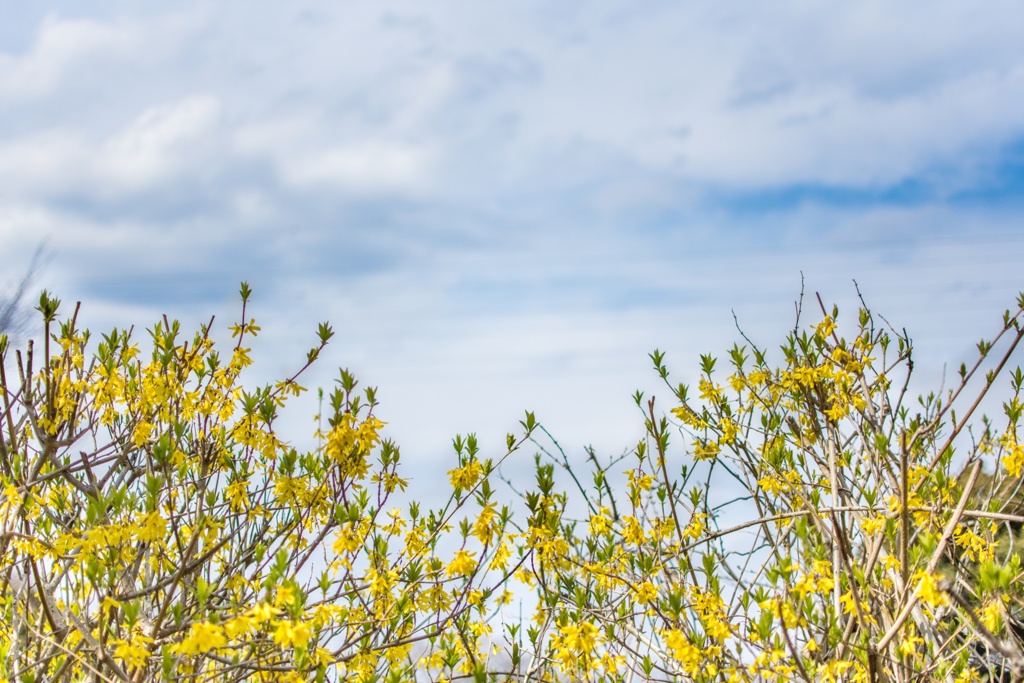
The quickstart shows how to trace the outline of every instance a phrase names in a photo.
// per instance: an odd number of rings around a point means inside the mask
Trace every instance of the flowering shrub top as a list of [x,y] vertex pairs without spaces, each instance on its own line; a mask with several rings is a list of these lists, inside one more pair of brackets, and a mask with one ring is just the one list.
[[[315,449],[302,452],[282,441],[274,427],[280,410],[305,389],[297,382],[334,333],[325,323],[299,371],[276,384],[246,390],[241,380],[258,327],[247,315],[249,288],[242,284],[242,316],[227,350],[216,349],[207,325],[189,339],[167,318],[152,326],[145,354],[131,331],[114,330],[97,342],[71,318],[58,321],[58,300],[42,294],[43,342],[15,352],[0,334],[0,679],[15,681],[301,681],[526,680],[863,681],[972,680],[982,674],[1008,680],[1024,678],[1024,627],[1015,615],[1024,603],[1018,545],[1024,448],[1019,439],[1024,373],[1007,365],[1023,336],[1024,296],[951,391],[912,399],[907,390],[913,367],[913,344],[864,309],[844,332],[835,307],[810,326],[798,324],[784,344],[780,364],[750,341],[729,351],[727,372],[708,354],[693,385],[670,385],[664,353],[651,353],[654,368],[675,396],[668,415],[658,414],[653,398],[634,395],[647,434],[631,451],[603,463],[592,450],[583,465],[571,461],[529,413],[504,454],[483,458],[474,436],[455,438],[447,502],[435,510],[391,501],[405,486],[398,447],[383,437],[375,389],[361,390],[346,370],[322,402]],[[504,480],[498,467],[528,439],[538,449],[532,485]],[[998,422],[974,413],[1004,374],[1010,389]],[[535,606],[532,618],[503,621],[501,608],[517,597]]]
[[13,354],[0,337],[0,425],[0,552],[4,602],[0,614],[0,655],[6,680],[207,680],[370,680],[382,673],[409,678],[422,657],[440,669],[485,659],[491,593],[502,584],[513,554],[506,530],[510,513],[491,500],[492,461],[478,458],[475,439],[457,442],[459,462],[452,472],[453,491],[445,508],[426,511],[414,503],[401,510],[388,500],[408,483],[398,474],[399,448],[382,437],[374,389],[357,392],[357,381],[345,370],[327,400],[315,450],[300,453],[279,438],[273,427],[279,411],[304,389],[297,381],[334,333],[321,324],[318,341],[297,374],[274,385],[246,391],[239,378],[251,361],[247,344],[261,329],[245,315],[250,291],[242,284],[242,322],[231,327],[233,347],[218,351],[207,327],[185,339],[178,324],[164,319],[149,330],[152,351],[144,355],[131,331],[113,330],[89,352],[91,336],[72,319],[57,323],[58,301],[44,294],[39,305],[46,325],[44,343]]

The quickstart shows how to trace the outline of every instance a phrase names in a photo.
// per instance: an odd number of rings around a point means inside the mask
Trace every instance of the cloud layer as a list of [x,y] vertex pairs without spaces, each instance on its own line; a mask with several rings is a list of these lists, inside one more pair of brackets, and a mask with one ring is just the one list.
[[0,267],[10,281],[41,238],[55,255],[44,282],[68,299],[83,299],[93,325],[147,325],[164,311],[197,323],[213,312],[230,319],[238,280],[254,283],[271,374],[287,372],[306,350],[316,323],[329,318],[341,332],[329,363],[352,366],[382,390],[394,431],[426,457],[439,451],[455,431],[479,430],[498,444],[525,408],[535,408],[572,449],[590,441],[614,451],[636,437],[628,394],[651,385],[645,354],[656,346],[669,350],[685,377],[699,352],[725,349],[736,336],[731,312],[766,345],[787,330],[803,272],[808,289],[853,306],[855,278],[870,302],[922,340],[922,368],[937,378],[943,362],[958,363],[1022,287],[1024,159],[1024,48],[1019,39],[1020,9],[1008,1],[977,7],[951,2],[816,7],[799,1],[760,7],[661,2],[476,4],[464,2],[300,3],[149,3],[145,9],[111,1],[46,10],[5,3],[0,50]]

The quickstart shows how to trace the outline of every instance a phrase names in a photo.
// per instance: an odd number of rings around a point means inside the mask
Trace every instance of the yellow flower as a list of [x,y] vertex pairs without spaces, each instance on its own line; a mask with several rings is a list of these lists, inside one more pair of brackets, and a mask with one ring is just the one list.
[[371,593],[376,596],[381,596],[389,593],[394,582],[397,577],[397,572],[390,570],[378,572],[377,570],[369,569],[366,574],[367,579],[370,585]]
[[471,533],[482,543],[489,544],[497,530],[497,526],[494,521],[496,503],[490,502],[481,509],[475,522]]
[[473,554],[466,550],[459,550],[449,565],[446,570],[447,575],[453,578],[466,576],[471,573],[476,569],[477,563]]
[[830,407],[825,410],[825,414],[834,422],[838,422],[849,413],[848,408],[840,396],[835,395],[829,396]]
[[351,522],[342,526],[337,538],[332,547],[333,551],[337,555],[354,552],[362,546],[364,541],[363,537]]
[[915,573],[912,578],[918,582],[918,587],[917,591],[919,596],[922,601],[931,606],[938,606],[946,604],[948,598],[937,586],[935,576],[923,570]]
[[255,630],[255,621],[250,615],[244,614],[229,620],[224,623],[224,631],[227,637],[233,639],[240,635],[246,634]]
[[228,643],[223,628],[219,625],[206,622],[200,622],[192,625],[188,634],[185,639],[174,647],[175,651],[181,654],[188,655],[201,654],[224,646]]
[[114,640],[117,644],[114,652],[114,656],[126,664],[129,669],[139,668],[145,665],[149,657],[150,653],[145,645],[152,643],[153,639],[137,633],[130,640],[120,639]]
[[651,581],[645,581],[636,588],[636,601],[643,603],[650,603],[656,601],[658,594],[658,589]]
[[305,622],[281,621],[278,624],[274,632],[273,638],[276,643],[283,647],[306,647],[312,633],[310,625]]
[[830,316],[826,316],[824,320],[815,327],[815,336],[826,337],[831,335],[836,328],[836,323]]
[[166,533],[166,523],[159,513],[155,511],[147,514],[138,532],[138,538],[142,541],[153,541],[163,539]]
[[597,626],[589,622],[580,622],[576,623],[567,623],[559,627],[558,631],[551,637],[551,647],[559,667],[562,671],[567,673],[581,668],[590,668],[593,654],[597,647],[600,630]]
[[954,541],[959,547],[964,549],[966,557],[973,561],[990,561],[993,557],[997,543],[989,541],[975,533],[971,528],[958,524],[954,532]]
[[982,622],[989,631],[993,633],[998,633],[1002,626],[1002,612],[1000,603],[997,601],[990,601],[981,609],[980,618]]
[[136,447],[140,447],[146,443],[149,439],[153,429],[153,425],[146,422],[141,422],[136,426],[132,436],[133,443]]
[[267,622],[277,615],[281,613],[281,610],[266,602],[261,602],[249,609],[248,614],[252,617],[256,624],[261,624]]
[[1011,475],[1015,477],[1019,476],[1024,466],[1024,449],[1017,441],[1016,434],[1012,431],[1007,431],[1004,435],[1001,440],[1003,446],[1008,453],[1002,457],[1001,461]]
[[609,508],[605,507],[601,507],[596,515],[591,515],[589,521],[589,532],[590,536],[598,536],[608,531],[611,525],[611,521],[608,516]]
[[599,632],[599,628],[595,625],[589,622],[583,622],[573,625],[568,625],[561,629],[564,636],[564,643],[577,652],[585,653],[589,653],[593,651],[596,645],[596,637]]
[[897,571],[901,568],[901,563],[899,559],[892,555],[887,555],[882,558],[882,562],[885,567],[887,571]]
[[685,424],[693,428],[700,428],[706,426],[702,418],[685,406],[681,406],[671,409],[670,412],[677,418]]
[[873,536],[883,529],[885,518],[882,514],[876,514],[866,518],[862,521],[862,527],[865,533]]
[[898,650],[903,656],[908,657],[914,655],[917,651],[918,647],[924,645],[924,641],[922,637],[912,635],[903,639],[898,647]]
[[734,443],[737,435],[737,425],[730,419],[726,417],[720,421],[720,427],[722,431],[722,436],[720,440],[720,443],[728,445]]
[[461,490],[469,490],[477,483],[483,474],[483,467],[479,461],[474,460],[459,468],[448,471],[449,477],[452,487]]
[[662,631],[662,636],[671,656],[679,662],[687,674],[693,676],[700,672],[703,661],[703,651],[691,643],[684,633],[675,629]]
[[491,562],[491,567],[500,571],[504,570],[508,565],[511,554],[511,551],[507,542],[502,541],[498,547]]
[[709,440],[704,442],[699,440],[694,442],[694,449],[693,456],[696,461],[713,460],[720,453],[720,447],[718,442]]
[[772,475],[768,475],[759,479],[757,483],[758,487],[769,495],[776,495],[781,492],[788,492],[790,488],[789,484]]
[[381,440],[379,433],[386,423],[372,416],[368,416],[358,428],[357,439],[362,449],[368,452]]
[[710,402],[716,402],[721,399],[722,389],[720,386],[715,385],[707,379],[703,378],[699,381],[699,393],[701,398]]
[[279,586],[277,592],[274,603],[279,607],[288,605],[289,606],[294,604],[296,599],[295,591],[289,586]]
[[644,531],[639,521],[634,517],[630,515],[623,516],[623,525],[622,538],[625,543],[633,545],[638,545],[642,543],[644,539]]
[[435,612],[444,612],[450,608],[452,600],[452,596],[444,587],[442,583],[435,583],[427,588],[420,596],[421,603],[428,611]]
[[747,384],[750,386],[755,386],[767,383],[770,378],[770,374],[764,370],[755,370],[757,371],[750,372],[747,377]]
[[244,509],[248,500],[247,482],[244,479],[230,484],[225,488],[225,495],[229,501],[230,507],[233,512],[238,512]]
[[706,513],[695,513],[691,521],[683,531],[683,536],[692,540],[698,540],[707,528],[705,521],[707,516]]

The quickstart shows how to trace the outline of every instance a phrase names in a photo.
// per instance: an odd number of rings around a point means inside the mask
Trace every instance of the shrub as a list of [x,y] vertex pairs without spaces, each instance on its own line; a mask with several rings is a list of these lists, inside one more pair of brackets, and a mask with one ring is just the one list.
[[[1024,600],[1018,539],[1024,448],[1019,439],[1024,372],[1009,365],[1020,340],[1024,295],[951,390],[915,397],[908,391],[914,367],[912,342],[862,307],[851,325],[823,305],[814,325],[798,323],[781,348],[781,361],[749,341],[733,347],[724,362],[705,354],[694,385],[672,384],[664,353],[650,354],[655,370],[675,397],[667,415],[639,391],[634,397],[647,435],[624,455],[602,462],[592,450],[583,464],[567,457],[530,412],[500,458],[483,458],[474,437],[457,437],[447,502],[437,509],[392,503],[404,488],[398,447],[382,437],[376,394],[344,370],[326,401],[314,449],[301,451],[280,440],[274,426],[280,409],[304,390],[297,382],[334,333],[326,323],[298,373],[271,386],[246,389],[240,375],[251,362],[246,344],[261,331],[247,315],[249,288],[242,284],[242,321],[232,326],[233,346],[218,352],[206,326],[189,339],[166,317],[149,330],[150,350],[144,356],[130,331],[114,330],[91,348],[89,333],[57,318],[59,302],[43,292],[43,344],[14,352],[0,335],[0,522],[0,651],[7,680],[481,680],[912,681],[1024,678],[1023,628],[1014,615]],[[537,449],[534,482],[519,495],[521,507],[498,506],[521,487],[500,477],[499,466],[528,439]],[[1000,377],[1009,377],[1009,390],[999,422],[975,414]],[[497,624],[499,609],[517,596],[537,606],[531,619]]]
[[[272,386],[244,389],[239,376],[251,362],[247,344],[261,329],[246,315],[250,289],[242,283],[242,321],[232,326],[233,347],[218,352],[206,326],[189,339],[166,317],[149,330],[151,351],[143,355],[130,330],[112,330],[90,351],[90,333],[77,327],[77,311],[64,323],[57,320],[59,302],[44,292],[39,307],[45,327],[42,350],[30,341],[25,352],[13,353],[1,336],[0,549],[3,603],[0,610],[0,651],[7,680],[371,680],[377,675],[410,679],[419,658],[483,662],[490,594],[503,585],[512,553],[506,531],[510,513],[491,500],[492,461],[478,457],[475,439],[457,440],[459,462],[451,474],[453,488],[446,506],[436,510],[390,507],[389,499],[408,484],[399,474],[399,447],[382,438],[374,389],[358,392],[355,378],[344,370],[328,400],[316,448],[301,453],[281,440],[273,428],[280,409],[303,390],[298,377],[316,359],[333,334],[326,323],[298,373]],[[509,452],[519,446],[510,435]]]
[[[555,467],[571,472],[573,481],[593,482],[583,493],[589,511],[583,518],[568,520],[565,496],[547,495],[542,485],[530,497],[530,533],[536,558],[532,578],[541,606],[521,646],[538,654],[551,678],[587,680],[860,681],[974,680],[981,672],[1006,680],[1024,677],[1023,630],[1011,614],[1024,605],[1020,552],[1006,528],[1024,522],[1018,509],[1024,453],[1019,437],[1023,372],[1007,368],[1020,339],[1023,297],[993,339],[979,342],[977,363],[959,370],[959,384],[949,391],[913,398],[907,389],[914,366],[912,343],[862,307],[854,324],[841,332],[838,310],[821,307],[821,319],[807,329],[798,325],[781,348],[783,363],[772,365],[767,352],[750,343],[730,350],[725,371],[717,358],[702,355],[697,386],[670,385],[664,353],[651,353],[654,368],[676,396],[670,418],[658,414],[653,397],[634,396],[646,425],[646,438],[631,452],[625,487],[608,485],[616,471],[592,459],[587,473],[560,456],[538,466],[538,481],[549,480]],[[981,400],[1008,371],[1010,390],[1001,425],[975,415]]]

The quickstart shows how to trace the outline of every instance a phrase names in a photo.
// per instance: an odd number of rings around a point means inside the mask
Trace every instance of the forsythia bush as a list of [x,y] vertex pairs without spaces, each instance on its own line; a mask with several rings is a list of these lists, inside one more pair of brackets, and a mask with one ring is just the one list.
[[[5,680],[386,681],[951,681],[1024,679],[1024,625],[1014,616],[1024,605],[1018,537],[1024,450],[1019,431],[1024,373],[1009,364],[1022,335],[1023,297],[952,389],[915,398],[907,391],[913,367],[913,344],[864,308],[843,328],[836,308],[794,328],[779,357],[749,342],[730,350],[726,365],[708,354],[691,385],[672,385],[662,352],[650,356],[675,398],[666,416],[640,392],[635,397],[647,436],[626,454],[603,461],[592,451],[582,464],[567,457],[528,412],[521,437],[508,436],[508,452],[483,458],[473,437],[456,438],[447,503],[436,509],[390,502],[408,485],[398,472],[399,448],[382,437],[375,394],[344,371],[326,402],[315,448],[304,453],[281,441],[273,425],[282,406],[304,389],[296,382],[333,334],[325,324],[299,373],[274,385],[246,390],[239,378],[251,361],[245,346],[260,330],[245,312],[250,291],[242,284],[242,317],[229,350],[216,351],[207,326],[188,339],[166,318],[149,330],[151,350],[144,354],[130,332],[115,330],[96,342],[71,319],[58,321],[58,302],[44,293],[39,304],[46,332],[41,344],[14,352],[0,335],[0,656]],[[528,440],[537,448],[534,482],[524,487],[501,476],[499,465]],[[999,420],[976,415],[995,386],[1008,387]],[[534,612],[511,620],[502,607],[516,599]]]
[[245,313],[250,288],[242,284],[242,321],[230,328],[236,343],[217,352],[207,327],[184,339],[177,323],[164,320],[149,330],[152,351],[143,354],[130,331],[114,330],[88,351],[92,335],[76,326],[77,313],[64,322],[57,322],[58,301],[44,293],[39,306],[45,326],[44,342],[13,354],[0,336],[0,525],[0,590],[0,656],[4,681],[108,680],[113,681],[186,680],[206,681],[411,680],[417,668],[430,666],[440,674],[473,661],[481,671],[488,654],[490,596],[513,569],[508,510],[496,508],[489,482],[495,463],[478,457],[474,440],[460,441],[449,504],[438,510],[390,507],[389,499],[408,484],[398,473],[399,449],[382,437],[373,389],[356,393],[356,381],[344,370],[329,400],[315,450],[299,453],[278,438],[273,423],[286,401],[304,390],[296,381],[333,335],[326,323],[299,373],[272,386],[245,390],[238,378],[251,361],[246,343],[261,330]]
[[[562,455],[539,467],[539,481],[547,481],[556,467],[569,472],[589,510],[579,519],[566,519],[566,496],[540,490],[529,499],[534,556],[531,578],[541,602],[523,645],[539,654],[533,669],[548,680],[841,681],[915,681],[1024,680],[1024,624],[1013,616],[1024,608],[1021,560],[1014,533],[1024,521],[1019,512],[1024,453],[1019,426],[1024,372],[1007,366],[1023,335],[1024,294],[993,339],[979,342],[977,363],[959,368],[959,383],[947,392],[912,398],[907,389],[913,367],[911,341],[861,308],[855,326],[841,336],[838,310],[821,307],[821,318],[808,327],[797,326],[781,348],[783,363],[771,364],[768,353],[751,343],[731,349],[725,371],[712,356],[702,356],[700,374],[692,386],[668,384],[676,398],[670,419],[656,413],[654,400],[635,395],[648,434],[625,459],[602,467],[592,457],[587,490],[583,472]],[[1000,421],[976,417],[976,409],[1000,377],[1009,374],[1009,390]],[[663,353],[651,354],[655,370],[669,384]],[[625,466],[624,485],[608,483]]]

